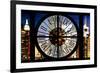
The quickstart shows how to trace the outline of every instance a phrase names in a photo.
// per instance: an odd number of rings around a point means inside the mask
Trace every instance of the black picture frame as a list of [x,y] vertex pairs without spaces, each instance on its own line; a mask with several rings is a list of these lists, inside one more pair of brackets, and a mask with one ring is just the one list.
[[[86,68],[97,67],[97,6],[89,5],[82,5],[72,4],[68,4],[54,3],[40,2],[35,2],[31,1],[33,2],[29,1],[11,1],[11,27],[10,34],[11,32],[10,39],[11,42],[10,43],[11,49],[10,53],[11,51],[10,57],[11,55],[11,59],[10,64],[11,64],[10,68],[11,70],[9,71],[14,72],[22,72],[37,71],[52,70],[67,69],[73,69]],[[18,69],[16,67],[16,5],[19,5],[17,4],[22,5],[34,5],[39,6],[39,5],[43,6],[47,6],[60,7],[65,7],[78,8],[93,9],[94,11],[94,25],[95,23],[94,28],[94,64],[80,65],[66,66],[48,67],[33,68],[26,68],[20,69],[22,68]]]

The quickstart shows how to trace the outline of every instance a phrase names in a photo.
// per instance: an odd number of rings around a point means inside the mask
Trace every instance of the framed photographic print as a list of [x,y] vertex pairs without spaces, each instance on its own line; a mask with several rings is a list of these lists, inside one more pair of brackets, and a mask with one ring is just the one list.
[[39,2],[17,1],[11,1],[11,72],[18,72],[33,71],[52,70],[64,69],[83,68],[96,67],[97,65],[97,19],[97,8],[96,6],[88,5],[67,4],[49,3]]

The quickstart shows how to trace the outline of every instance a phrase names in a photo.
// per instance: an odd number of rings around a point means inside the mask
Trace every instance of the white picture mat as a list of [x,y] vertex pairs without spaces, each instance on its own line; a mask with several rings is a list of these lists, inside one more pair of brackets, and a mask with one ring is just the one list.
[[[45,6],[28,5],[16,5],[16,67],[17,69],[30,68],[35,68],[46,67],[65,66],[79,65],[83,65],[94,64],[94,24],[95,26],[94,21],[94,9],[77,8],[63,7],[59,7]],[[68,61],[64,61],[50,62],[35,62],[31,63],[33,62],[29,63],[21,63],[21,10],[36,10],[49,11],[68,12],[75,12],[86,13],[90,13],[90,29],[91,27],[90,32],[90,60],[80,60]]]

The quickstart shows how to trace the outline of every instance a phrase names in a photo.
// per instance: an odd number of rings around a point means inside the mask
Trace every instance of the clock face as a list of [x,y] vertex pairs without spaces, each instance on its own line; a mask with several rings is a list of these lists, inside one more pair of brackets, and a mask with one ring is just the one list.
[[43,53],[49,57],[56,58],[60,58],[68,56],[72,54],[73,53],[74,53],[77,42],[77,30],[75,25],[73,21],[67,17],[62,15],[53,15],[51,16],[50,16],[44,19],[39,26],[37,30],[37,39],[38,45],[39,47],[42,52]]

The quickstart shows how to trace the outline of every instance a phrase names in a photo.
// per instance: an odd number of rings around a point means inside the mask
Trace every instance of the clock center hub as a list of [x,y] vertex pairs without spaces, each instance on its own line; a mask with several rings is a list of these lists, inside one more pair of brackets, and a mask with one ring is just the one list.
[[62,45],[65,43],[65,38],[63,38],[64,34],[65,33],[63,29],[59,27],[60,28],[56,28],[51,31],[50,30],[49,36],[53,36],[48,38],[50,39],[50,41],[52,44],[61,46]]

